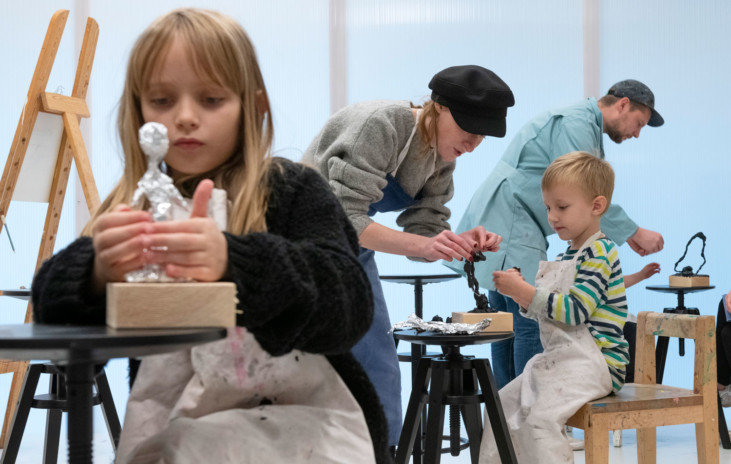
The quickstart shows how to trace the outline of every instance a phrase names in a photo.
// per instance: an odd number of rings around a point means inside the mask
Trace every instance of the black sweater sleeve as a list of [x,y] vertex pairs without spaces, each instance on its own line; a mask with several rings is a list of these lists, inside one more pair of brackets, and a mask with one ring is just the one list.
[[90,288],[94,257],[92,239],[88,237],[82,237],[73,242],[66,248],[59,252],[43,264],[35,276],[31,288],[34,317],[35,322],[55,324],[104,325],[106,313],[105,306],[105,295],[95,295]]
[[237,285],[239,306],[243,311],[237,323],[252,332],[264,349],[274,355],[280,355],[296,349],[314,353],[330,354],[347,352],[366,332],[372,319],[372,296],[369,281],[358,261],[358,240],[353,228],[325,180],[313,169],[279,159],[270,180],[271,193],[267,217],[268,232],[234,236],[226,233],[229,250],[229,277]]

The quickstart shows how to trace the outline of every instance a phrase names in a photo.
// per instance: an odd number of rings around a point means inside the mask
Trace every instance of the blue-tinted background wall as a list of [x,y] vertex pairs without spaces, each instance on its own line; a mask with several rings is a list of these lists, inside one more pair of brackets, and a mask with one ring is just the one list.
[[[731,72],[730,34],[731,4],[722,0],[687,2],[680,0],[615,0],[599,2],[599,76],[601,93],[618,80],[631,77],[642,80],[653,89],[665,126],[644,129],[640,138],[617,145],[605,138],[605,151],[616,172],[615,200],[642,226],[664,234],[665,251],[642,259],[625,246],[620,249],[624,272],[634,272],[650,261],[660,262],[663,273],[629,290],[630,311],[656,310],[675,305],[674,297],[645,290],[645,284],[665,284],[688,239],[699,230],[708,236],[706,271],[717,289],[687,296],[686,303],[714,316],[720,295],[731,288],[725,265],[731,254],[725,244],[728,226],[728,182],[731,166],[726,153],[726,135],[731,122],[726,78]],[[513,134],[531,117],[546,109],[576,102],[584,97],[582,0],[463,0],[446,2],[434,0],[354,0],[345,2],[347,102],[381,98],[422,101],[430,94],[426,84],[434,73],[448,65],[476,63],[494,70],[512,87],[517,103],[508,113],[508,133],[504,139],[487,138],[473,153],[460,158],[455,174],[455,196],[449,204],[456,225],[478,184],[489,174]],[[100,196],[105,197],[121,174],[121,157],[115,129],[116,112],[129,51],[139,32],[159,15],[177,6],[194,5],[220,10],[240,20],[256,46],[272,102],[278,154],[297,160],[329,115],[328,0],[274,0],[267,2],[244,0],[172,1],[34,0],[30,10],[25,2],[4,2],[0,8],[3,71],[0,75],[0,163],[4,165],[48,22],[55,9],[72,10],[47,90],[71,89],[76,61],[74,37],[82,32],[86,14],[99,21],[100,34],[88,98],[92,115],[82,126]],[[0,241],[0,288],[30,286],[46,205],[13,202],[7,220],[18,251],[13,253],[3,230]],[[425,287],[425,316],[472,308],[474,302],[464,279]],[[376,258],[382,274],[441,274],[449,271],[440,264],[413,263],[402,257],[381,254]],[[384,288],[393,321],[403,320],[414,309],[411,286],[385,283]],[[71,182],[57,241],[57,250],[72,241],[77,233],[76,209],[85,207],[77,202],[75,182]],[[670,348],[665,377],[668,382],[691,385],[690,357],[679,358],[674,343]],[[26,307],[23,302],[3,297],[0,301],[0,323],[21,322]],[[110,363],[109,374],[120,408],[126,402],[125,369],[121,360]],[[694,242],[686,264],[700,265],[700,242]],[[0,411],[4,406],[10,376],[0,376]],[[558,254],[564,245],[554,235],[548,256]],[[384,224],[395,226],[395,214],[378,217]],[[490,350],[484,347],[472,351],[487,356]],[[405,385],[409,374],[404,365]]]

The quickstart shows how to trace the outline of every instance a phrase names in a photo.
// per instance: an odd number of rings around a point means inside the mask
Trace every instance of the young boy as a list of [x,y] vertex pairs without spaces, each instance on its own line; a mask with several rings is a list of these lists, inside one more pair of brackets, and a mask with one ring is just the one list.
[[[573,152],[556,159],[545,171],[542,181],[542,191],[550,225],[562,239],[569,242],[569,248],[554,261],[540,263],[535,287],[527,283],[516,269],[494,272],[493,280],[499,292],[514,299],[521,307],[521,315],[538,320],[544,352],[533,357],[527,364],[523,373],[499,391],[518,461],[522,463],[573,463],[573,452],[565,432],[565,423],[584,403],[621,389],[629,359],[628,343],[623,336],[623,328],[627,315],[625,288],[616,245],[600,232],[600,219],[610,204],[615,176],[610,165],[601,159],[584,152]],[[493,434],[486,427],[481,446],[480,463],[499,462]]]

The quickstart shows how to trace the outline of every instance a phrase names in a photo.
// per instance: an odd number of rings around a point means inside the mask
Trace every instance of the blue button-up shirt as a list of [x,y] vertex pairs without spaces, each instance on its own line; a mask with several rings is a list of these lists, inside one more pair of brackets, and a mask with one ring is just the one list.
[[[554,233],[549,224],[546,209],[542,199],[541,184],[542,175],[550,163],[560,156],[573,151],[585,151],[603,159],[603,118],[595,98],[588,98],[584,102],[537,116],[526,124],[513,139],[495,168],[474,194],[466,211],[457,228],[457,234],[480,225],[502,236],[503,241],[498,252],[486,254],[487,260],[476,265],[475,275],[481,287],[493,290],[492,272],[518,266],[527,281],[533,284],[539,261],[546,260],[547,236]],[[603,216],[601,222],[601,229],[611,240],[620,245],[636,232],[637,226],[619,205],[612,204]],[[462,262],[453,262],[444,264],[463,274]]]

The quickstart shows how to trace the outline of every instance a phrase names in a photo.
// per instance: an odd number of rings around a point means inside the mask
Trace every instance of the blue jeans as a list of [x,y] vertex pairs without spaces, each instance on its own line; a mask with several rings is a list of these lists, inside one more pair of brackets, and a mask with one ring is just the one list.
[[506,385],[523,372],[525,366],[529,359],[543,350],[540,338],[538,323],[519,314],[519,306],[510,298],[503,295],[496,291],[488,291],[488,298],[491,308],[513,314],[514,338],[497,342],[491,344],[491,353],[493,372],[499,389]]
[[401,374],[393,335],[388,333],[391,327],[389,316],[375,260],[373,251],[361,248],[359,260],[369,278],[373,293],[374,303],[374,315],[372,324],[365,336],[353,347],[352,352],[355,357],[361,364],[376,391],[383,406],[388,424],[389,445],[397,445],[402,427],[401,388]]

